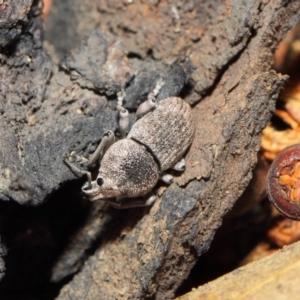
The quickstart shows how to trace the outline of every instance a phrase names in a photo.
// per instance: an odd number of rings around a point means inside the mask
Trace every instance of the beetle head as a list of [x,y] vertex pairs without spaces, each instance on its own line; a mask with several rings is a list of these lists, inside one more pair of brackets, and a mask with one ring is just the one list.
[[98,175],[96,180],[91,182],[91,187],[87,182],[82,188],[83,193],[91,200],[105,200],[111,198],[132,198],[142,196],[151,191],[158,181],[159,174],[159,170],[157,165],[151,154],[147,151],[145,147],[130,139],[122,139],[111,146],[105,154],[102,160]]

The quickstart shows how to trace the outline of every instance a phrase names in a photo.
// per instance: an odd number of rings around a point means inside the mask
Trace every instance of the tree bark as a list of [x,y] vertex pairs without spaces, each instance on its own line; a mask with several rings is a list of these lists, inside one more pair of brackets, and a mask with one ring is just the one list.
[[294,279],[298,277],[299,271],[299,255],[300,245],[298,241],[297,243],[288,246],[267,257],[251,263],[217,279],[194,290],[181,297],[176,298],[176,300],[194,300],[203,299],[207,300],[235,299],[256,299],[260,300],[269,299],[279,300],[284,299],[293,299],[298,297],[300,291],[298,282]]

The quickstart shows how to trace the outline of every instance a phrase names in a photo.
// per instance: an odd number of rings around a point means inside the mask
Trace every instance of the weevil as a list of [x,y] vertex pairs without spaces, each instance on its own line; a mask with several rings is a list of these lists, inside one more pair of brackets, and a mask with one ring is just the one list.
[[[119,128],[121,139],[115,142],[115,137],[112,131],[105,132],[99,146],[88,162],[89,168],[101,157],[100,167],[96,180],[92,180],[91,172],[81,171],[87,175],[88,181],[82,186],[82,192],[91,200],[103,200],[120,208],[151,205],[155,200],[155,196],[152,192],[159,179],[170,184],[173,180],[173,176],[164,172],[170,169],[184,172],[185,166],[183,156],[193,141],[195,127],[190,105],[179,97],[170,97],[157,102],[156,97],[164,83],[159,79],[154,90],[148,96],[147,100],[138,107],[136,115],[137,119],[127,135],[129,123],[129,113],[122,105],[123,93],[118,94]],[[65,161],[73,170],[78,171],[77,167],[72,163],[82,160],[75,152],[71,152]]]

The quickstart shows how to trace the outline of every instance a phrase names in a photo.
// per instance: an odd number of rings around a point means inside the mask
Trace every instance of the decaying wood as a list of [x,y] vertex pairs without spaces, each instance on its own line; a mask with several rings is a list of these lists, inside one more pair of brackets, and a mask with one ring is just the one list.
[[300,290],[297,278],[300,270],[300,242],[286,247],[272,255],[266,258],[256,261],[234,271],[218,279],[200,287],[185,295],[175,299],[180,300],[194,300],[203,299],[207,300],[212,299],[216,300],[220,299],[256,299],[260,300],[269,299],[279,300],[284,299],[294,299],[298,298]]
[[[20,0],[18,8],[17,21],[12,22],[6,10],[10,3],[0,9],[0,17],[7,29],[1,36],[0,137],[0,198],[28,205],[40,205],[65,183],[76,178],[63,162],[62,158],[72,150],[88,157],[106,129],[116,130],[116,93],[123,87],[126,91],[126,106],[134,109],[153,87],[160,76],[167,79],[159,98],[179,94],[192,104],[196,127],[195,139],[186,157],[187,171],[166,189],[160,187],[158,191],[161,197],[152,208],[140,208],[118,211],[102,204],[94,204],[84,226],[79,230],[53,267],[52,280],[57,281],[75,272],[79,272],[61,291],[57,299],[171,299],[199,256],[208,249],[214,234],[222,219],[245,189],[251,178],[251,172],[256,162],[260,133],[267,123],[274,108],[275,100],[287,77],[272,71],[273,54],[278,43],[299,18],[300,6],[299,1],[234,1],[220,2],[190,1],[182,6],[166,1],[134,1],[129,5],[119,1],[98,1],[100,28],[92,32],[87,40],[71,50],[58,67],[43,50],[41,40],[42,26],[38,1]],[[97,245],[94,255],[88,257],[87,251]],[[151,49],[152,57],[145,59]]]

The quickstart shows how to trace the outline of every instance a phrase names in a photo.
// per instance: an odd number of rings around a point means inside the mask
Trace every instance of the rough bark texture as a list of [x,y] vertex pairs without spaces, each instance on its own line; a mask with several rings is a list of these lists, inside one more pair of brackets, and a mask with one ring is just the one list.
[[257,300],[272,299],[277,300],[298,298],[300,290],[299,285],[296,279],[299,273],[299,262],[300,256],[299,254],[300,246],[299,242],[285,247],[274,254],[249,264],[221,277],[214,281],[202,286],[183,296],[175,299],[178,300],[197,300],[201,299],[208,300],[239,299],[259,299]]
[[[274,50],[287,31],[298,22],[300,11],[299,1],[215,1],[189,1],[183,5],[167,1],[133,1],[132,5],[117,1],[84,1],[86,8],[84,14],[78,7],[77,19],[81,13],[83,22],[94,4],[100,11],[93,11],[93,20],[101,20],[100,29],[93,31],[87,41],[75,48],[61,61],[59,69],[42,47],[42,22],[37,1],[19,1],[17,9],[7,1],[0,10],[1,30],[0,79],[0,200],[14,200],[23,205],[40,205],[65,183],[76,178],[61,159],[72,150],[87,157],[94,149],[106,129],[116,130],[116,93],[123,87],[126,91],[126,107],[134,109],[154,86],[158,77],[166,78],[166,83],[158,99],[179,94],[192,104],[196,127],[195,139],[186,157],[188,169],[169,188],[159,187],[158,192],[161,197],[152,208],[141,208],[119,211],[98,203],[91,205],[86,222],[73,237],[53,267],[52,280],[56,282],[81,270],[62,290],[57,299],[171,299],[199,256],[208,249],[215,232],[222,220],[249,183],[260,145],[260,133],[269,119],[279,92],[287,78],[271,70]],[[16,20],[11,21],[11,15],[6,14],[8,8],[16,10]],[[91,249],[96,251],[88,258]]]

